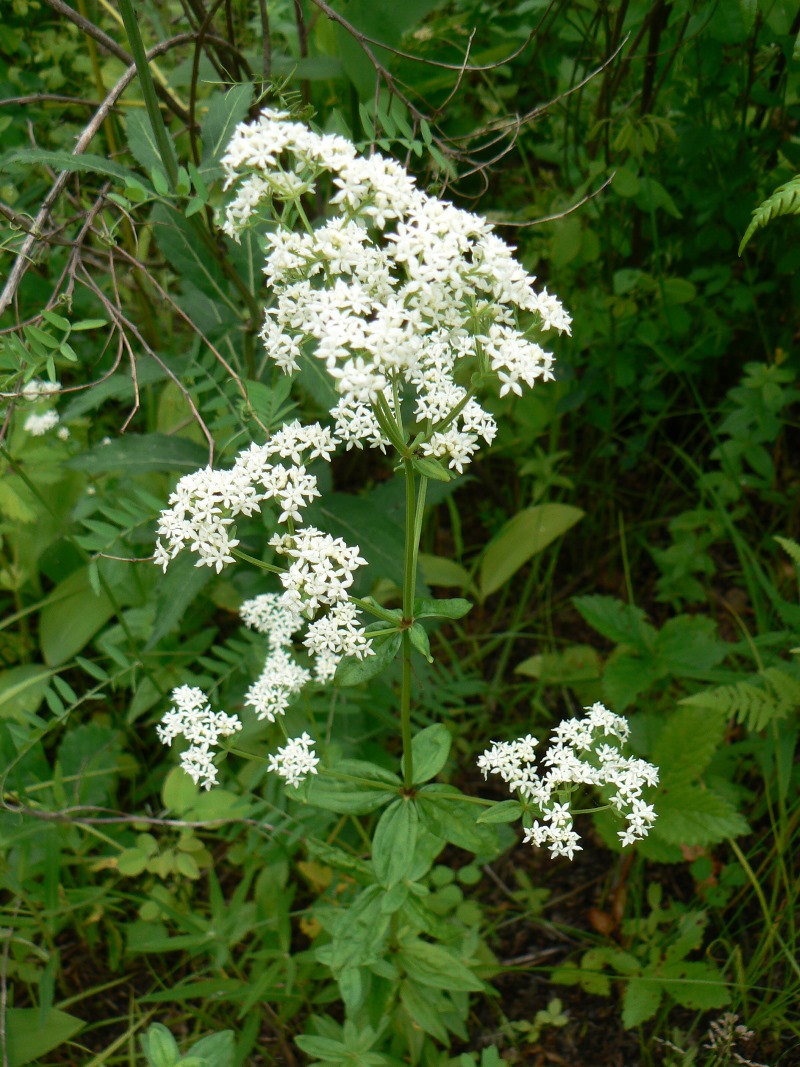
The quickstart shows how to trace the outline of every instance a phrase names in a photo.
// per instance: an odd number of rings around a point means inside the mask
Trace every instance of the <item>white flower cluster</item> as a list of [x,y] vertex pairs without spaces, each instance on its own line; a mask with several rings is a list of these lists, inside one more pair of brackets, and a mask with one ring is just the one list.
[[[227,209],[223,229],[237,240],[243,226],[263,207],[279,225],[270,235],[265,273],[277,300],[267,311],[262,336],[269,354],[287,374],[297,369],[302,350],[310,349],[326,366],[341,400],[332,410],[337,435],[349,447],[387,447],[387,420],[398,420],[398,404],[407,389],[414,397],[419,453],[447,460],[460,473],[477,449],[479,438],[490,444],[497,430],[493,417],[475,400],[470,384],[473,372],[494,374],[503,396],[552,377],[552,357],[533,338],[541,330],[570,331],[570,318],[554,295],[533,289],[533,280],[513,258],[513,249],[496,236],[486,220],[422,192],[401,165],[376,153],[365,159],[342,136],[317,134],[282,112],[266,109],[255,122],[238,126],[222,160],[229,186],[239,181],[237,194]],[[286,219],[303,218],[299,195],[314,189],[319,175],[330,172],[337,191],[330,201],[334,214],[318,229],[292,233]]]
[[552,854],[571,857],[581,848],[569,804],[570,795],[580,784],[612,792],[607,801],[626,819],[627,827],[618,833],[624,847],[646,836],[656,817],[654,809],[641,799],[643,787],[658,783],[658,769],[644,760],[622,756],[618,746],[628,738],[629,726],[625,719],[612,713],[600,703],[594,703],[582,719],[572,718],[559,723],[551,737],[551,743],[540,763],[546,770],[540,772],[536,767],[537,739],[529,735],[511,742],[496,742],[477,759],[485,778],[489,773],[498,774],[513,792],[518,792],[523,802],[530,802],[539,810],[542,822],[536,820],[525,832],[524,840],[537,846],[548,845]]
[[310,774],[317,774],[317,766],[320,760],[316,757],[313,746],[315,741],[305,732],[299,737],[288,741],[286,745],[269,758],[268,769],[286,780],[288,785],[299,785]]
[[263,719],[282,714],[289,696],[298,691],[310,676],[285,651],[297,629],[321,610],[328,613],[311,624],[304,644],[317,659],[316,676],[321,682],[331,678],[342,655],[362,658],[373,651],[347,594],[358,568],[365,563],[357,548],[311,526],[293,529],[294,523],[302,521],[304,508],[319,494],[316,477],[305,469],[304,460],[329,459],[337,443],[330,430],[315,424],[303,426],[297,421],[283,426],[265,445],[253,445],[240,453],[231,469],[215,470],[210,467],[181,478],[159,520],[155,560],[165,571],[172,559],[186,547],[198,555],[197,566],[214,566],[218,573],[226,563],[234,562],[233,550],[239,543],[231,529],[238,515],[249,516],[259,511],[263,502],[272,500],[280,507],[279,521],[290,526],[290,532],[274,535],[268,543],[290,563],[280,577],[285,592],[275,601],[259,597],[243,607],[245,623],[271,635],[271,653],[261,678],[252,686],[248,700]]
[[[59,424],[59,414],[53,407],[45,410],[31,412],[27,417],[23,425],[23,429],[32,436],[38,437],[43,436]],[[40,402],[59,390],[61,383],[41,380],[34,378],[27,382],[22,390],[22,396],[27,400],[33,403]],[[58,436],[63,436],[63,427]]]
[[197,687],[181,686],[172,691],[173,705],[163,717],[156,729],[160,740],[169,747],[176,737],[182,736],[190,742],[190,747],[181,755],[181,768],[205,789],[210,789],[217,779],[217,769],[213,763],[214,749],[220,737],[230,736],[243,727],[237,716],[212,711],[205,694]]
[[[206,790],[217,782],[217,769],[213,762],[214,748],[220,737],[230,736],[243,727],[237,716],[211,710],[207,696],[197,687],[182,686],[172,690],[173,705],[163,717],[156,729],[160,740],[169,747],[176,737],[181,736],[190,742],[189,748],[182,754],[180,764],[183,770]],[[288,741],[286,746],[270,757],[268,767],[292,785],[297,785],[310,773],[316,774],[319,761],[314,752],[312,739],[304,732],[301,737]],[[270,603],[252,610],[278,614]],[[269,633],[279,632],[283,622],[278,620],[277,627]]]

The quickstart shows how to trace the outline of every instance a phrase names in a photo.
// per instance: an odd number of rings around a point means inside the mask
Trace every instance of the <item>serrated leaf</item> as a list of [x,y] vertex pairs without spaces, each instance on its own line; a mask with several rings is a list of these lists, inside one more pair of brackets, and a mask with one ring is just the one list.
[[705,616],[678,615],[668,620],[656,636],[656,652],[670,674],[680,677],[703,675],[723,661],[729,650],[728,646],[718,638],[716,625],[713,620]]
[[662,780],[672,788],[694,781],[705,768],[723,740],[727,719],[723,712],[684,704],[670,715],[654,743],[651,760],[661,769]]
[[202,168],[206,169],[220,160],[237,125],[246,118],[254,88],[248,82],[232,86],[226,93],[216,93],[208,100],[208,111],[201,124],[202,158]]
[[668,995],[682,1006],[702,1011],[707,1011],[724,1006],[730,1002],[730,994],[722,974],[716,967],[703,961],[683,961],[679,963],[667,964],[659,968],[659,979]]
[[753,234],[777,217],[790,214],[795,215],[800,214],[800,174],[790,181],[779,187],[764,201],[754,210],[752,219],[743,237],[738,250],[740,256]]
[[653,1017],[658,1009],[663,994],[662,989],[657,980],[644,976],[635,976],[628,979],[623,997],[623,1009],[622,1018],[624,1029],[630,1029]]
[[480,594],[484,599],[503,586],[519,568],[577,523],[585,513],[569,504],[549,503],[526,508],[513,517],[501,530],[484,551],[480,568]]
[[655,640],[656,630],[646,622],[646,614],[639,608],[625,603],[615,598],[597,595],[572,598],[572,603],[587,623],[609,640],[617,644],[626,644],[644,650],[652,648]]
[[100,444],[68,460],[65,465],[72,469],[85,471],[94,474],[110,471],[123,471],[130,474],[154,471],[194,471],[208,464],[208,452],[204,447],[186,438],[154,433],[138,435],[131,434],[112,440],[107,445]]
[[737,837],[749,832],[748,824],[728,800],[712,790],[693,784],[681,784],[658,794],[654,802],[658,812],[658,819],[651,832],[670,844],[692,846],[703,846],[717,843],[729,837]]
[[58,171],[93,173],[101,176],[114,178],[122,183],[135,182],[140,183],[139,175],[129,169],[99,156],[89,154],[73,155],[71,153],[38,149],[15,149],[0,156],[0,171],[7,170],[9,166],[16,164],[48,166]]
[[165,170],[161,160],[161,154],[149,120],[145,112],[137,110],[128,110],[125,121],[128,147],[135,160],[148,172],[154,169]]
[[621,713],[627,709],[639,695],[649,689],[656,681],[667,673],[663,665],[649,652],[638,653],[626,647],[616,648],[609,658],[603,671],[602,682],[604,697],[617,713]]

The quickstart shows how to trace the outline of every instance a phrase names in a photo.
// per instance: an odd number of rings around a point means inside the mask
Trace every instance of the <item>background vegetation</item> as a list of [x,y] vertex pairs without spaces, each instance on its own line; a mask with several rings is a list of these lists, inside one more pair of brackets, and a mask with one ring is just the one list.
[[[758,230],[737,254],[754,208],[800,169],[796,6],[786,0],[458,0],[396,4],[313,0],[146,0],[137,10],[153,82],[138,77],[122,5],[99,0],[10,0],[0,27],[2,278],[0,481],[0,750],[3,769],[0,1043],[4,1065],[175,1063],[178,1048],[206,1063],[657,1064],[800,1063],[797,909],[798,565],[798,246],[792,218]],[[305,370],[290,393],[258,342],[265,293],[257,238],[236,245],[219,235],[214,216],[222,201],[220,157],[234,124],[276,100],[314,116],[314,123],[404,160],[425,186],[485,215],[574,314],[574,337],[558,343],[557,382],[493,403],[502,433],[465,477],[438,486],[423,538],[422,576],[429,588],[476,600],[472,614],[431,634],[437,662],[421,675],[417,726],[444,720],[455,739],[445,778],[486,795],[473,759],[489,740],[542,729],[598,698],[632,719],[635,750],[662,766],[655,833],[631,855],[618,852],[612,827],[597,818],[589,847],[570,864],[521,848],[508,828],[451,841],[429,875],[430,909],[465,969],[436,977],[435,961],[391,1012],[391,1027],[344,1025],[335,962],[348,903],[363,879],[363,820],[291,802],[257,764],[228,760],[223,786],[200,796],[153,731],[175,684],[202,684],[233,710],[259,668],[260,644],[236,624],[238,603],[263,589],[255,572],[213,573],[180,559],[164,578],[151,564],[155,520],[179,474],[228,457],[290,416],[316,417],[328,408],[329,383]],[[400,578],[403,491],[374,457],[348,453],[313,521],[360,544],[387,601]],[[368,685],[309,696],[301,714],[323,725],[337,713],[328,751],[391,763],[396,678],[390,673]],[[564,504],[562,536],[533,538],[535,506]],[[57,409],[60,429],[34,436],[25,423]],[[247,737],[254,754],[270,748],[270,735]],[[33,379],[61,384],[31,399]],[[364,953],[376,931],[362,922]]]

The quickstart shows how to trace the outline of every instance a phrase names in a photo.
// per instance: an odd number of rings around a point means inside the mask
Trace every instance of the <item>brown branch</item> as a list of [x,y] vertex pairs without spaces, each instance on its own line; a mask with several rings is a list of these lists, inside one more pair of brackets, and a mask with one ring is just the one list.
[[[62,0],[44,0],[52,9],[63,15],[76,25],[82,32],[96,40],[105,49],[128,66],[133,63],[133,58],[129,53],[101,29],[67,4]],[[188,113],[163,86],[156,83],[155,88],[156,92],[173,113],[177,115],[185,123],[188,119]]]

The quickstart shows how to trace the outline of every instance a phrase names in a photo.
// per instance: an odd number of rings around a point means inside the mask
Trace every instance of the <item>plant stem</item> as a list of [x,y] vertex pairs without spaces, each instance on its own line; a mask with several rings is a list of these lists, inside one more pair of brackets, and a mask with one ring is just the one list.
[[[413,765],[411,723],[412,648],[410,634],[410,628],[413,623],[413,607],[415,588],[419,525],[417,521],[415,491],[415,474],[411,459],[403,459],[406,488],[405,538],[405,552],[403,596],[402,671],[401,696],[401,727],[403,748],[404,788],[409,791],[413,784]],[[420,489],[422,501],[424,497],[421,483]]]
[[132,0],[120,0],[119,7],[135,64],[151,128],[159,149],[161,160],[165,168],[170,187],[173,191],[177,185],[178,171],[174,150],[161,114],[150,69],[133,7]]

